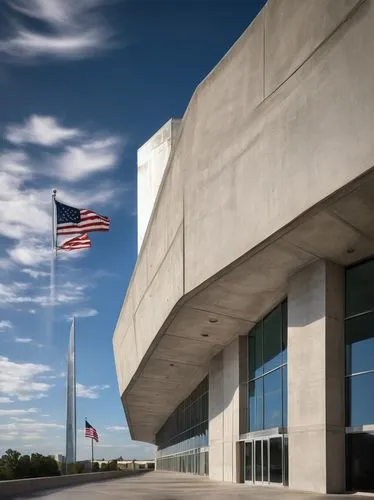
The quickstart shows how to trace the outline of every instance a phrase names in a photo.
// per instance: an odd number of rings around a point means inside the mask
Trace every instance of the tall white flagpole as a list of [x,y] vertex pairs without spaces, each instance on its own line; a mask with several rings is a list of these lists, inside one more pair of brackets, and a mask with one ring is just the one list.
[[55,203],[57,191],[56,189],[53,189],[52,194],[52,256],[55,258],[57,254],[57,237],[56,218],[56,203]]
[[73,316],[70,332],[70,336],[68,354],[67,379],[67,399],[66,422],[66,472],[68,472],[68,465],[76,462],[76,376],[75,353],[75,319]]

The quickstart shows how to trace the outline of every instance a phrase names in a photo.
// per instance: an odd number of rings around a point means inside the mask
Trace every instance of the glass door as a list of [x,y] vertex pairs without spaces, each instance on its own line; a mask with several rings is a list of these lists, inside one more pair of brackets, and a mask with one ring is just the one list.
[[253,442],[255,447],[254,452],[254,465],[255,473],[254,482],[257,483],[262,483],[262,469],[263,465],[262,454],[262,442],[261,440],[257,440]]
[[278,437],[271,438],[269,439],[270,447],[270,466],[269,464],[270,472],[270,483],[282,484],[283,480],[282,453],[282,437]]
[[244,475],[244,480],[247,482],[253,482],[253,445],[252,441],[248,442],[244,442],[245,449],[244,447],[245,453],[244,468],[245,466]]

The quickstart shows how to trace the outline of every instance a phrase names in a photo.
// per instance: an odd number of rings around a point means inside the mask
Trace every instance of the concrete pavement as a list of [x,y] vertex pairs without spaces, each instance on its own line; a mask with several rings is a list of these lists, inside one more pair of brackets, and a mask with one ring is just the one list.
[[[28,499],[39,500],[180,500],[200,499],[219,500],[240,500],[244,499],[267,500],[318,500],[325,497],[321,495],[296,492],[283,488],[267,488],[263,487],[257,488],[242,484],[238,485],[211,481],[207,478],[203,477],[167,472],[151,472],[143,475],[82,485],[55,491],[44,492],[37,494],[14,498],[14,500]],[[352,499],[352,495],[329,495],[329,500],[343,500]],[[357,500],[367,498],[356,496]]]

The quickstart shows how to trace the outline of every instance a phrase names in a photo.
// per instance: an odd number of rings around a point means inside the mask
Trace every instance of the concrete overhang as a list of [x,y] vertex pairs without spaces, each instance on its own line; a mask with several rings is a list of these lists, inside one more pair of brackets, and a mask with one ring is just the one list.
[[122,398],[133,439],[153,442],[155,434],[176,406],[191,392],[207,373],[209,360],[237,336],[247,334],[255,322],[282,300],[287,295],[287,284],[291,275],[316,259],[327,259],[341,265],[346,266],[374,255],[374,173],[370,173],[356,181],[298,218],[285,228],[223,270],[178,302],[162,327],[123,394]]

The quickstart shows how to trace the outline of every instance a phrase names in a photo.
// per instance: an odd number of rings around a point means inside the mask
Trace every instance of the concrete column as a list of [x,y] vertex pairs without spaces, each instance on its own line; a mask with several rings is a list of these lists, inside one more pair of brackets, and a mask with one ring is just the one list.
[[344,357],[344,273],[342,268],[330,262],[319,260],[303,269],[290,280],[288,299],[288,423],[289,445],[289,488],[325,493],[339,493],[345,491],[345,440]]
[[239,420],[240,416],[239,407],[239,339],[237,338],[227,346],[216,356],[211,360],[209,376],[209,474],[212,479],[230,482],[237,482],[237,442],[239,438]]

